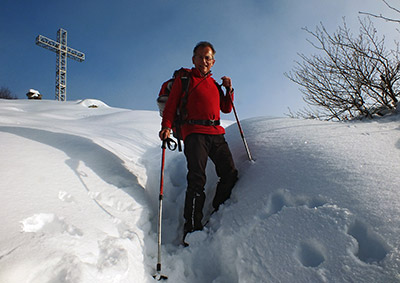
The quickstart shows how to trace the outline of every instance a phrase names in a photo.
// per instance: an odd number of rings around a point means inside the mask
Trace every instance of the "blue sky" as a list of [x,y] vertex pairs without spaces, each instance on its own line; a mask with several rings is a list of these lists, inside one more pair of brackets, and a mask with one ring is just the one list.
[[[232,78],[236,97],[235,104],[240,118],[263,116],[283,116],[289,109],[296,110],[305,106],[297,86],[284,77],[284,73],[292,69],[299,53],[311,54],[316,52],[306,40],[308,36],[301,28],[306,26],[312,29],[321,22],[332,32],[341,24],[343,15],[356,34],[358,10],[391,14],[381,0],[306,0],[302,1],[288,0],[150,0],[146,1],[126,0],[78,0],[65,1],[51,0],[0,0],[0,86],[7,87],[21,99],[26,99],[25,95],[30,88],[38,89],[45,99],[55,99],[55,53],[35,45],[35,37],[40,34],[55,40],[58,28],[65,28],[68,32],[68,46],[86,53],[86,60],[82,63],[69,59],[67,63],[67,100],[90,98],[100,99],[111,106],[139,110],[158,110],[155,101],[162,82],[170,77],[175,69],[192,66],[191,58],[194,45],[203,39],[212,42],[216,49],[216,62],[213,69],[213,77],[219,81],[224,74]],[[375,19],[378,29],[382,27],[386,32],[396,26]],[[234,119],[231,114],[222,118]]]

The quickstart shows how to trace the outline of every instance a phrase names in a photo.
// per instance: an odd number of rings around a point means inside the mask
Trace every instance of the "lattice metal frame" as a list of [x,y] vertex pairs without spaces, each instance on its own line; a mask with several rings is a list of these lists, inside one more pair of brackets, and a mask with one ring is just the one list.
[[48,38],[41,35],[38,35],[36,39],[36,45],[40,46],[56,53],[56,80],[55,99],[61,101],[66,101],[67,89],[67,57],[75,60],[81,62],[85,60],[85,54],[77,50],[71,48],[67,46],[67,31],[61,28],[57,32],[57,41]]

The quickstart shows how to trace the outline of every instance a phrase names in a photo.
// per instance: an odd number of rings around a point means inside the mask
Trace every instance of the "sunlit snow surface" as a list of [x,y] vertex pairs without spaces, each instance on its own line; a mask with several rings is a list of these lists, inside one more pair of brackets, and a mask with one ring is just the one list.
[[[183,203],[186,183],[186,163],[183,153],[167,151],[164,189],[162,271],[173,282],[400,282],[400,122],[399,114],[370,121],[338,123],[263,117],[241,121],[245,135],[255,162],[249,162],[236,124],[226,120],[227,136],[239,173],[239,180],[230,199],[211,219],[204,231],[188,235],[189,247],[181,247]],[[32,282],[152,282],[157,260],[157,220],[161,154],[161,144],[158,138],[160,119],[157,111],[135,111],[110,107],[97,100],[63,102],[19,100],[0,100],[1,175],[0,281],[9,283]],[[210,215],[212,198],[217,180],[212,163],[208,163],[206,192],[208,196],[204,212],[206,216]]]

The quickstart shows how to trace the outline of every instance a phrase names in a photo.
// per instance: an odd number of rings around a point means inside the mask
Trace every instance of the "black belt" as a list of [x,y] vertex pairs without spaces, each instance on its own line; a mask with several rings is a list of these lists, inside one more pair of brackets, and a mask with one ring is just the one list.
[[196,125],[211,126],[219,126],[220,124],[220,120],[186,120],[185,122],[188,124]]

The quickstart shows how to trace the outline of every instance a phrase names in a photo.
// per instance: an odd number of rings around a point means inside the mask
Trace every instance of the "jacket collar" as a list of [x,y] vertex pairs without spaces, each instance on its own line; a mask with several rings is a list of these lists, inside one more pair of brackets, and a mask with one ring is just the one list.
[[193,67],[191,71],[192,75],[196,77],[207,77],[211,76],[211,71],[205,76],[203,76],[199,70]]

